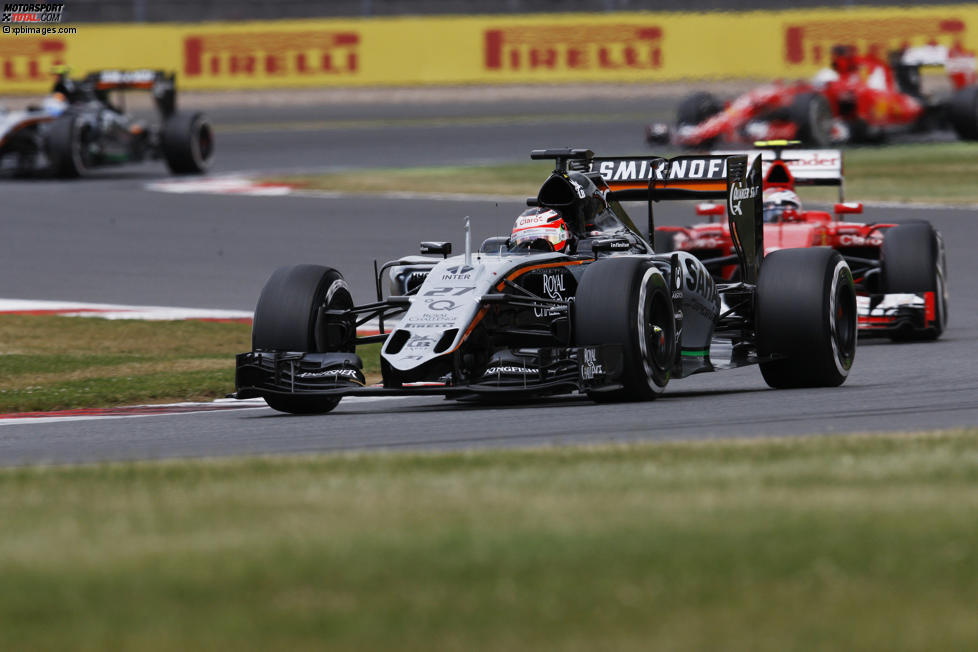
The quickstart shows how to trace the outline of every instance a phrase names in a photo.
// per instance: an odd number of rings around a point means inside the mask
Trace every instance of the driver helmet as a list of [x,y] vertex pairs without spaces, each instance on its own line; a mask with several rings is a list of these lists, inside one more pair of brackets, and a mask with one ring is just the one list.
[[856,48],[850,45],[834,45],[831,51],[831,66],[834,71],[843,76],[856,72],[858,67]]
[[57,116],[62,114],[68,108],[68,103],[65,95],[61,92],[54,92],[42,101],[42,106],[43,110],[52,115]]
[[803,208],[798,196],[794,191],[781,187],[773,187],[763,190],[763,219],[764,223],[770,223],[794,220],[798,218],[798,212]]
[[568,227],[560,213],[555,210],[542,207],[534,207],[523,212],[516,220],[510,238],[510,246],[514,248],[521,245],[533,249],[539,248],[545,250],[564,251],[570,236]]

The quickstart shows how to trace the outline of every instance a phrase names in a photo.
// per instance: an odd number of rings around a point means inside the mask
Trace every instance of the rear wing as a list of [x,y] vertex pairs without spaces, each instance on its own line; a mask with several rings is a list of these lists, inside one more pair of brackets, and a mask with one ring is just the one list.
[[950,49],[942,45],[932,44],[923,46],[911,47],[891,53],[891,64],[902,87],[907,84],[917,89],[919,94],[919,79],[910,79],[905,82],[901,79],[900,68],[907,68],[916,69],[937,67],[943,68],[948,75],[955,90],[975,83],[978,78],[976,71],[976,60],[974,52],[964,50],[959,46],[955,46]]
[[608,188],[606,195],[607,201],[645,201],[648,208],[649,242],[653,241],[654,229],[653,203],[657,201],[684,199],[726,199],[732,240],[740,260],[742,281],[756,283],[763,252],[762,189],[761,158],[756,156],[751,159],[741,153],[730,155],[697,155],[672,157],[595,157],[589,149],[560,150],[535,150],[530,157],[535,159],[552,158],[557,160],[557,174],[561,168],[585,171],[592,175],[599,175]]
[[171,115],[175,110],[175,73],[149,69],[127,70],[108,69],[89,73],[80,83],[98,97],[112,91],[127,91],[138,90],[151,92],[159,110],[165,116]]
[[[721,155],[715,156],[703,155],[699,156],[680,156],[669,159],[658,157],[619,157],[615,158],[595,157],[590,162],[590,171],[599,173],[608,185],[614,198],[623,201],[665,200],[690,198],[701,199],[721,199],[725,197],[728,183],[728,173],[738,166],[746,167],[746,157]],[[732,169],[728,171],[728,162],[733,159]]]
[[96,90],[152,90],[159,84],[174,83],[175,74],[157,70],[142,69],[138,70],[113,70],[109,69],[90,73],[85,80],[93,84]]
[[[788,149],[768,149],[750,150],[745,153],[751,157],[760,157],[762,176],[765,182],[772,185],[797,186],[823,186],[839,188],[839,201],[844,202],[844,181],[842,152],[838,150]],[[714,151],[710,153],[716,155],[731,155],[739,152]]]

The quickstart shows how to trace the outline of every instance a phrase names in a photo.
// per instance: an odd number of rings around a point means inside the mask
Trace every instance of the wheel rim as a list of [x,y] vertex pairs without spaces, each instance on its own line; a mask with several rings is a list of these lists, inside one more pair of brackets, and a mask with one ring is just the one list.
[[72,138],[71,154],[76,171],[80,174],[84,172],[91,167],[91,160],[92,160],[90,148],[91,140],[91,128],[87,125],[77,125],[77,122],[72,128],[77,130],[77,137]]
[[661,286],[656,284],[656,270],[652,267],[645,274],[639,299],[640,305],[638,325],[639,345],[646,380],[650,388],[656,392],[661,392],[668,380],[671,366],[674,338],[672,309]]
[[[342,279],[335,279],[330,284],[325,292],[321,306],[325,310],[348,309],[352,308],[354,304],[348,284]],[[353,341],[355,337],[355,323],[348,320],[341,322],[351,336],[349,343],[340,346],[339,351],[354,352],[355,348]],[[325,333],[330,323],[329,317],[324,317],[321,323],[317,318],[319,310],[315,310],[317,314],[313,316],[314,320],[314,333]],[[314,337],[314,341],[318,341],[320,337]],[[325,343],[325,336],[321,339]]]
[[200,121],[196,123],[194,131],[195,136],[191,141],[192,155],[198,167],[204,168],[209,162],[213,152],[213,133],[209,123],[206,121]]
[[834,276],[832,292],[833,299],[831,307],[830,330],[830,335],[835,363],[840,373],[847,374],[853,360],[857,341],[857,320],[855,304],[855,296],[850,275],[845,272],[849,268],[839,269],[846,264],[841,261]]
[[648,313],[646,332],[647,349],[652,363],[657,370],[664,373],[668,370],[671,359],[671,347],[670,343],[671,329],[669,325],[669,319],[671,312],[662,294],[655,292]]
[[831,112],[823,101],[815,99],[811,104],[810,121],[812,132],[812,138],[815,143],[819,145],[825,145],[829,144],[832,125],[832,119]]
[[939,268],[936,275],[935,302],[936,320],[936,328],[939,334],[945,329],[947,321],[947,287],[944,281],[943,274]]

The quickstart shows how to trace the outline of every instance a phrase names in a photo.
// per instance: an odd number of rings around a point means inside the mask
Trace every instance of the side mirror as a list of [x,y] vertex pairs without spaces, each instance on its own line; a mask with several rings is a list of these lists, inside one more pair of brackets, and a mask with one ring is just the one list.
[[707,203],[698,203],[695,210],[697,215],[710,217],[710,222],[713,222],[713,216],[723,216],[725,213],[725,208],[723,204],[716,204],[707,202]]
[[446,258],[451,254],[452,247],[450,242],[420,242],[420,252],[422,255],[435,254],[440,254]]
[[844,203],[836,203],[834,206],[834,212],[837,214],[861,214],[863,211],[863,204],[860,202],[846,202]]

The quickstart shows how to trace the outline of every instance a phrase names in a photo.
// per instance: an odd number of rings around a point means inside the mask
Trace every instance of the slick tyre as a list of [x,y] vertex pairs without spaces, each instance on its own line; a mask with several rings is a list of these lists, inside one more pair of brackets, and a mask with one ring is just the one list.
[[721,112],[724,105],[711,93],[700,91],[688,95],[680,101],[677,110],[677,126],[694,126]]
[[623,347],[621,388],[610,391],[591,391],[588,396],[597,402],[643,400],[653,400],[663,391],[670,377],[675,354],[675,320],[668,286],[660,271],[646,258],[619,257],[600,260],[589,265],[579,284],[574,303],[573,324],[574,339],[577,345],[619,344]]
[[947,117],[958,136],[964,140],[978,140],[978,85],[973,85],[957,90],[952,97],[947,106]]
[[[339,272],[332,268],[314,265],[298,265],[277,269],[265,285],[258,300],[253,323],[252,346],[254,350],[308,352],[354,351],[355,324],[350,323],[329,322],[320,309],[340,309],[353,307],[353,300],[348,286]],[[340,398],[305,397],[269,395],[265,397],[269,405],[276,410],[297,414],[327,413],[337,406]]]
[[891,340],[920,341],[937,339],[944,332],[948,316],[948,295],[946,261],[942,239],[929,223],[921,221],[898,225],[885,231],[881,251],[881,266],[884,293],[913,293],[934,292],[935,319],[931,327],[923,330],[903,330],[891,334]]
[[54,174],[62,178],[75,178],[83,176],[91,169],[92,165],[90,147],[94,132],[93,127],[74,114],[66,113],[57,118],[51,125],[47,139],[47,152]]
[[846,380],[854,358],[857,336],[857,319],[856,296],[851,271],[839,253],[826,246],[806,249],[781,249],[768,254],[762,262],[757,288],[755,315],[759,356],[765,361],[760,363],[762,375],[769,386],[779,388],[839,386]]
[[674,251],[677,232],[673,231],[656,230],[654,234],[654,251],[657,253],[666,253]]
[[832,116],[831,108],[826,98],[820,93],[813,92],[801,94],[795,97],[789,108],[789,115],[791,120],[797,127],[797,138],[807,146],[820,148],[829,146],[831,142]]
[[164,124],[162,133],[161,148],[170,171],[174,174],[200,174],[206,172],[212,162],[214,150],[214,135],[212,126],[204,113],[176,113],[169,117]]

